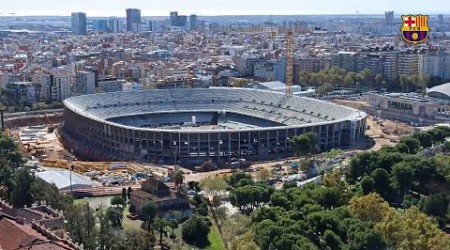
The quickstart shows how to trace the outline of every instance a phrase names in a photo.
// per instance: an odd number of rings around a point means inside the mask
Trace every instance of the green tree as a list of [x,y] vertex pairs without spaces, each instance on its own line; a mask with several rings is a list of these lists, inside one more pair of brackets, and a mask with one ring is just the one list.
[[342,249],[343,242],[342,241],[342,240],[337,234],[330,230],[325,230],[323,237],[323,242],[324,246],[326,249],[337,250]]
[[0,159],[0,186],[2,186],[7,189],[5,190],[2,198],[8,201],[11,200],[11,193],[13,192],[14,186],[14,171],[4,160]]
[[333,85],[330,83],[325,83],[321,85],[316,89],[316,93],[321,95],[325,95],[333,91],[334,89]]
[[290,202],[288,198],[284,192],[279,190],[277,190],[271,195],[270,200],[272,205],[275,206],[284,207],[282,208],[288,209],[290,206]]
[[204,190],[207,195],[211,195],[214,201],[222,192],[224,192],[228,186],[225,180],[220,176],[209,176],[209,177],[202,179],[199,184],[202,190]]
[[127,196],[128,200],[132,200],[131,199],[132,188],[130,187],[128,187],[127,192]]
[[394,176],[394,182],[395,186],[399,189],[401,199],[403,200],[403,198],[409,190],[413,183],[414,177],[414,171],[409,165],[404,162],[400,162],[400,163],[395,164],[392,170],[393,178]]
[[20,168],[16,173],[14,179],[14,188],[12,192],[12,203],[14,207],[19,208],[20,208],[24,206],[30,206],[33,202],[33,198],[31,192],[31,187],[33,180],[34,182],[34,178],[30,173],[30,172],[28,168]]
[[327,158],[332,159],[338,158],[339,157],[343,155],[344,151],[340,149],[336,149],[334,148],[330,150],[327,154]]
[[23,157],[21,153],[17,151],[11,151],[13,152],[8,152],[6,158],[9,162],[11,164],[17,169],[21,166],[20,165],[24,163]]
[[65,208],[73,204],[73,197],[70,195],[60,194],[59,190],[54,184],[50,184],[39,178],[35,178],[31,184],[31,191],[32,198],[34,202],[40,205],[44,204],[49,205],[53,208],[57,209],[61,209],[65,210]]
[[364,195],[366,195],[374,191],[375,182],[373,178],[369,176],[364,176],[361,181],[361,187],[363,191]]
[[155,220],[154,225],[155,229],[159,232],[159,244],[162,245],[163,241],[163,236],[166,232],[167,226],[168,228],[170,224],[168,220],[160,217]]
[[117,207],[118,209],[120,206],[124,207],[126,203],[125,201],[122,197],[118,196],[113,196],[115,197],[112,197],[110,202],[111,204],[112,205]]
[[427,214],[431,216],[441,217],[441,218],[445,217],[446,214],[448,209],[449,203],[449,202],[443,194],[433,194],[428,196],[420,199],[420,209]]
[[127,199],[127,192],[126,188],[124,188],[122,189],[122,193],[121,196],[122,198],[126,203]]
[[134,231],[126,231],[124,235],[119,237],[116,243],[116,244],[113,245],[112,250],[122,250],[126,249],[141,250],[146,250],[151,249],[151,242],[153,239],[152,235],[149,234],[141,231],[137,231],[133,230]]
[[149,226],[153,224],[155,218],[158,211],[158,208],[155,202],[149,200],[149,201],[144,202],[144,203],[142,206],[142,210],[141,214],[146,224],[147,222],[148,226],[148,232],[150,232],[151,227]]
[[185,179],[185,177],[183,171],[178,168],[176,168],[174,173],[173,177],[177,191],[178,191],[180,187],[183,183]]
[[66,209],[65,214],[66,221],[66,225],[65,229],[69,232],[73,241],[82,245],[83,243],[84,249],[92,250],[97,249],[97,240],[98,230],[96,226],[96,221],[93,209],[89,208],[89,204],[84,204],[82,205],[74,205]]
[[16,150],[16,145],[14,141],[11,137],[3,135],[1,135],[0,138],[0,155],[2,155],[4,156],[8,153]]
[[122,209],[115,207],[108,207],[105,214],[106,218],[110,221],[113,227],[122,227],[123,219],[123,213]]
[[295,136],[290,141],[290,145],[292,149],[296,152],[297,156],[306,156],[310,154],[315,152],[317,148],[318,139],[316,134],[312,132],[311,132],[306,133],[301,135]]
[[112,248],[115,243],[115,235],[114,235],[112,226],[110,221],[107,217],[103,208],[101,206],[96,215],[96,216],[98,220],[98,249],[103,250],[107,250],[112,249]]
[[364,222],[360,220],[356,219],[346,219],[347,227],[347,234],[348,232],[347,244],[348,250],[372,249],[373,250],[383,250],[387,249],[387,243],[383,237],[380,231],[374,228],[373,227],[373,223],[368,222]]
[[183,224],[182,229],[182,237],[184,241],[192,245],[199,246],[204,246],[208,244],[208,235],[210,231],[210,226],[208,223],[208,218],[198,215],[194,215],[194,216],[187,220],[185,224]]
[[413,135],[413,137],[417,139],[420,143],[422,147],[427,148],[432,146],[433,144],[433,136],[428,132],[420,132]]
[[227,245],[231,247],[233,240],[242,236],[248,232],[252,225],[250,218],[248,216],[237,213],[236,213],[226,218],[228,219],[224,221],[221,226],[222,230],[222,238]]
[[373,186],[375,191],[379,193],[384,199],[388,199],[390,197],[392,189],[391,188],[391,182],[389,174],[386,170],[381,168],[376,168],[378,169],[373,170],[370,175],[372,177],[374,181],[374,185]]
[[404,250],[440,249],[447,249],[450,245],[450,241],[432,220],[413,206],[405,211],[405,213],[396,212],[387,214],[380,223],[375,226],[383,235],[389,244],[393,249]]
[[372,193],[367,195],[359,197],[358,196],[352,197],[349,203],[348,207],[351,213],[354,217],[363,221],[378,222],[382,221],[386,216],[388,214],[392,212],[392,210],[389,206],[389,204],[384,201],[377,193]]
[[419,141],[419,140],[416,139],[412,137],[405,137],[400,140],[400,143],[403,143],[407,145],[410,154],[416,154],[420,149],[421,145]]
[[230,245],[229,249],[232,250],[260,250],[259,246],[254,241],[252,237],[251,233],[247,233],[243,235],[242,236],[233,238],[231,242],[230,241]]
[[236,188],[239,187],[247,185],[251,185],[253,184],[253,180],[252,177],[244,172],[236,172],[232,174],[229,179],[228,182],[229,185]]

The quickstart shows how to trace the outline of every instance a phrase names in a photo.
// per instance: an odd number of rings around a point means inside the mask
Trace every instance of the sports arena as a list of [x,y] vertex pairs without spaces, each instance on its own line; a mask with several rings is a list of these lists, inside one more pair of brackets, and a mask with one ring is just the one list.
[[226,163],[235,158],[243,158],[251,160],[265,160],[282,158],[293,154],[289,147],[289,140],[297,135],[311,131],[316,133],[320,139],[319,144],[322,150],[338,147],[349,147],[361,140],[364,135],[366,113],[354,109],[319,100],[263,90],[239,88],[175,88],[138,91],[104,93],[72,97],[64,101],[64,122],[61,135],[66,146],[71,148],[77,156],[91,160],[100,160],[137,161],[172,164],[176,163],[188,166],[197,165],[209,159],[221,164]]

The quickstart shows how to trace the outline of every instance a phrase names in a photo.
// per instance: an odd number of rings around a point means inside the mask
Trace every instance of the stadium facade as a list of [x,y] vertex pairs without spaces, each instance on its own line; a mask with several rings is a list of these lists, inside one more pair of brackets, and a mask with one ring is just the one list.
[[201,89],[179,88],[177,89],[166,89],[105,93],[72,97],[64,101],[64,123],[61,134],[66,147],[70,147],[78,156],[91,160],[139,161],[172,164],[176,162],[182,165],[196,165],[209,159],[221,164],[229,162],[234,158],[243,158],[251,160],[276,159],[293,155],[289,145],[290,139],[297,135],[309,132],[318,134],[320,149],[325,150],[340,147],[350,147],[364,138],[366,113],[357,110],[327,102],[314,99],[261,90],[238,88],[209,88]]

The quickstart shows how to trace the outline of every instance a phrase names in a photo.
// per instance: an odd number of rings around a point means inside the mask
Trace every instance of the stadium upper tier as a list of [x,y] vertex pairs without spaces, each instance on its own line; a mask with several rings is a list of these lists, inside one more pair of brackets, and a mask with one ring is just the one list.
[[[156,128],[143,127],[139,120],[139,115],[169,113],[222,112],[239,114],[269,121],[286,126],[296,126],[333,123],[340,121],[349,121],[358,120],[366,115],[362,112],[354,109],[315,99],[295,96],[287,96],[282,93],[261,90],[241,88],[179,88],[177,89],[164,89],[137,91],[105,93],[73,97],[65,100],[64,104],[67,108],[80,115],[94,120],[126,127],[138,127],[143,130],[151,130]],[[132,122],[117,122],[127,118],[136,119],[136,125]],[[157,128],[155,129],[172,130],[169,128]]]

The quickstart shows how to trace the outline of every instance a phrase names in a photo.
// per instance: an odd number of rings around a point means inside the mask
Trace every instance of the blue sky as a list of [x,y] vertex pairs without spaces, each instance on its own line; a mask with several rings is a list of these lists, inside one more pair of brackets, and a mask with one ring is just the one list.
[[125,8],[131,7],[140,8],[144,16],[162,15],[166,16],[170,10],[177,10],[182,14],[216,15],[239,14],[354,14],[357,10],[361,14],[380,14],[387,10],[394,10],[399,14],[405,14],[409,13],[416,14],[435,14],[439,13],[450,14],[450,7],[449,0],[0,0],[0,13],[5,13],[14,12],[18,15],[68,15],[74,11],[81,11],[85,12],[90,16],[125,16]]

